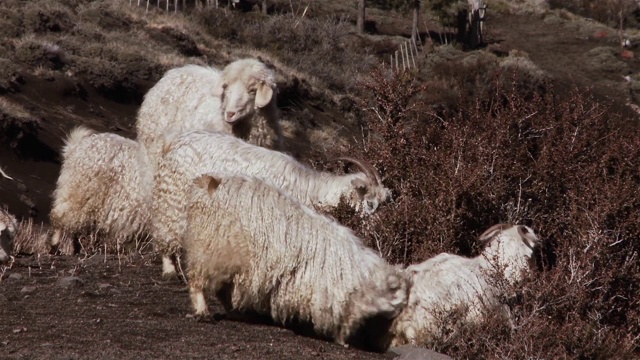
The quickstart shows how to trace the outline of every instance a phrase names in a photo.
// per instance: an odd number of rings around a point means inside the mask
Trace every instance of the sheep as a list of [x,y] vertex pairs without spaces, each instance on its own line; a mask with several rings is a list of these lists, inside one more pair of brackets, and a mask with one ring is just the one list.
[[214,173],[208,173],[193,179],[188,196],[187,218],[188,222],[185,239],[189,292],[196,319],[210,316],[204,294],[205,290],[217,295],[227,312],[256,313],[270,316],[276,323],[285,324],[298,323],[311,324],[316,334],[328,337],[343,345],[371,346],[375,350],[385,350],[390,340],[387,335],[392,321],[406,305],[409,282],[400,268],[389,264],[353,234],[351,230],[329,217],[319,213],[259,179],[242,176],[225,177]]
[[257,145],[282,150],[282,132],[278,121],[279,113],[275,98],[277,90],[274,73],[261,62],[255,59],[240,59],[229,64],[222,71],[215,68],[196,65],[189,65],[169,70],[159,82],[147,92],[138,112],[137,123],[137,138],[148,150],[151,161],[155,165],[160,157],[164,134],[171,131],[179,133],[189,130],[207,129],[233,134]]
[[18,229],[18,224],[16,218],[7,211],[0,208],[0,265],[6,262],[11,258],[13,240],[15,236]]
[[227,134],[197,130],[184,133],[173,137],[169,134],[167,143],[164,148],[164,154],[154,178],[151,230],[154,240],[163,254],[163,274],[169,278],[176,273],[174,263],[175,253],[179,249],[186,222],[184,212],[186,205],[185,195],[193,178],[206,172],[215,172],[227,175],[245,175],[259,178],[282,190],[306,205],[324,208],[334,207],[338,205],[342,196],[346,197],[351,206],[368,214],[374,213],[379,204],[390,198],[390,191],[381,184],[380,176],[369,163],[350,158],[343,158],[360,166],[364,172],[352,174],[336,175],[326,172],[318,172],[300,163],[289,155],[250,144]]
[[393,347],[408,342],[415,345],[424,343],[439,333],[437,321],[438,313],[446,313],[456,310],[462,310],[463,322],[476,323],[481,320],[486,309],[499,308],[499,296],[504,294],[505,287],[514,286],[523,276],[528,267],[528,261],[532,258],[535,246],[539,243],[539,239],[532,229],[523,225],[498,224],[491,227],[480,236],[479,240],[487,244],[482,254],[474,258],[467,258],[446,253],[440,254],[421,263],[409,266],[405,270],[407,276],[412,278],[412,286],[407,307],[397,318],[393,328],[394,332]]
[[53,204],[50,214],[51,223],[54,230],[50,245],[54,248],[59,244],[63,231],[74,233],[89,230],[101,231],[118,241],[145,235],[150,215],[151,192],[153,185],[153,176],[145,149],[138,142],[110,133],[98,133],[82,126],[71,131],[65,142],[62,152],[63,162],[53,195]]

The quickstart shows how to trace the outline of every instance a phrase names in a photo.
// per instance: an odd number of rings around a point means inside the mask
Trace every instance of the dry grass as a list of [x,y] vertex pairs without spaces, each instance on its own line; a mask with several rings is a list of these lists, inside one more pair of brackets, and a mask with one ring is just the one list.
[[13,245],[13,250],[14,254],[29,254],[44,255],[49,253],[49,239],[48,226],[41,224],[35,224],[31,218],[20,222]]

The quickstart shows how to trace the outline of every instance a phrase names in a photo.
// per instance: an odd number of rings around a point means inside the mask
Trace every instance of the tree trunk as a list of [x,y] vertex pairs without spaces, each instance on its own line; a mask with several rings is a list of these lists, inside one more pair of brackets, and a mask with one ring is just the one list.
[[364,33],[365,17],[365,0],[358,0],[358,6],[357,25],[357,29],[359,33]]
[[265,16],[266,15],[268,14],[267,9],[267,0],[262,0],[262,12]]
[[418,32],[419,16],[421,4],[421,0],[414,0],[413,20],[412,25],[412,36],[417,42],[418,36]]

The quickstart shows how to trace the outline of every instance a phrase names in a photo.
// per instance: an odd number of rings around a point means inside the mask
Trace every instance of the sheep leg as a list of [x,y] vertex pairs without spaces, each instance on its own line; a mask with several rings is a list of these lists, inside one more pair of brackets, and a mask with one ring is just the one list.
[[165,278],[172,278],[176,276],[177,274],[175,263],[172,255],[164,254],[163,254],[162,259],[162,266],[163,270],[162,275]]
[[347,341],[349,334],[349,332],[346,327],[344,327],[338,332],[340,333],[336,336],[335,341],[337,344],[341,345],[346,348],[349,348],[349,343],[348,345]]
[[[189,292],[192,304],[192,306],[195,311],[195,318],[199,321],[205,320],[211,318],[206,301],[204,294],[204,284],[202,280],[197,279],[195,280],[189,280]],[[190,279],[194,279],[191,276]]]
[[60,229],[56,229],[51,239],[50,244],[50,254],[55,254],[59,246],[62,235],[62,230]]

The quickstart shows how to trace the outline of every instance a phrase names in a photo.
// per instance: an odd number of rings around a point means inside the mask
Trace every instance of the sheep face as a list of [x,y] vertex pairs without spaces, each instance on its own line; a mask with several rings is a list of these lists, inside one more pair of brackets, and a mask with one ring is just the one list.
[[12,245],[15,235],[17,226],[12,216],[0,213],[0,264],[8,261],[10,257],[12,249]]
[[378,309],[383,310],[380,312],[390,319],[397,317],[407,304],[409,290],[411,286],[412,282],[410,277],[401,275],[400,268],[396,267],[398,274],[390,274],[387,278],[385,291],[377,299],[378,305]]
[[372,183],[369,179],[357,178],[351,181],[354,188],[354,192],[352,202],[356,205],[356,209],[361,209],[365,214],[369,215],[375,212],[380,204],[386,202],[391,196],[390,190],[381,185]]
[[372,214],[377,210],[378,206],[391,198],[391,191],[385,187],[382,183],[381,177],[377,170],[369,162],[351,157],[340,157],[336,160],[342,160],[356,165],[361,169],[362,173],[356,175],[351,181],[351,185],[354,189],[351,193],[350,204],[359,210],[368,215]]
[[497,224],[488,229],[480,236],[479,240],[488,244],[483,252],[483,256],[490,261],[494,259],[498,262],[497,266],[504,268],[506,278],[512,282],[514,282],[520,279],[520,272],[529,268],[529,262],[532,258],[534,253],[534,249],[540,242],[539,238],[530,227],[523,225]]
[[242,59],[227,65],[223,71],[220,82],[214,89],[214,96],[219,96],[221,99],[221,110],[224,118],[227,123],[232,124],[247,118],[257,110],[266,107],[272,100],[276,86],[274,74],[262,63],[253,59]]

